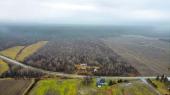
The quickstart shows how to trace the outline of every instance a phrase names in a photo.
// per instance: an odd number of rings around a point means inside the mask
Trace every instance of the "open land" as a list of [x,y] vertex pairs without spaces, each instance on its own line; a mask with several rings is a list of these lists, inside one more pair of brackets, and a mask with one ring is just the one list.
[[[0,78],[0,95],[71,95],[159,95],[170,94],[169,90],[170,82],[165,78],[163,80],[155,80],[156,76],[159,75],[165,74],[165,76],[170,76],[170,45],[169,41],[170,33],[165,30],[155,31],[151,28],[145,27],[113,27],[99,26],[92,27],[74,26],[47,26],[49,27],[41,26],[17,26],[0,26]],[[97,83],[98,79],[105,79],[105,81],[102,85]],[[151,79],[148,83],[147,77]]]
[[0,79],[0,95],[22,95],[26,92],[24,91],[28,89],[27,88],[31,85],[29,84],[32,84],[33,80],[29,79],[31,80],[25,80],[21,79],[23,80],[8,79]]
[[[122,79],[122,81],[118,80],[105,80],[105,84],[103,86],[99,87],[96,85],[98,79],[94,78],[90,79],[92,80],[84,79],[75,79],[55,78],[44,78],[39,80],[34,83],[33,78],[32,80],[24,79],[26,80],[18,79],[17,80],[11,79],[2,79],[0,80],[0,84],[4,86],[0,87],[1,94],[6,95],[13,93],[12,95],[23,95],[23,93],[26,93],[28,95],[107,95],[105,94],[110,95],[165,95],[158,92],[154,90],[158,89],[150,87],[150,84],[148,84],[141,80],[128,79]],[[166,94],[170,94],[165,86],[164,87],[166,88],[160,88],[167,91]],[[109,82],[112,81],[112,84]],[[6,89],[5,91],[2,89]],[[159,89],[158,91],[159,91],[162,93]],[[13,84],[12,86],[10,85]],[[18,89],[15,88],[17,87]]]
[[146,37],[140,36],[128,35],[130,36],[125,36],[112,38],[108,38],[103,40],[107,45],[121,56],[131,63],[133,67],[135,67],[141,74],[142,75],[146,76],[153,75],[159,75],[164,73],[165,74],[169,76],[170,76],[170,72],[168,71],[168,67],[170,67],[170,43],[161,41],[157,39],[153,38]]

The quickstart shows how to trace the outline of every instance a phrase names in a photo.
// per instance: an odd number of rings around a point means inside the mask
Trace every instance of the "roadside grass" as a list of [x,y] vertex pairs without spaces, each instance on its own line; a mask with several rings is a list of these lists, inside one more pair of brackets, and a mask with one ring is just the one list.
[[132,83],[134,84],[126,87],[124,87],[124,94],[127,95],[155,95],[156,93],[155,92],[150,89],[152,88],[150,88],[146,85],[142,83],[136,82],[138,83]]
[[110,86],[105,86],[101,88],[96,88],[102,91],[104,93],[100,95],[155,95],[156,93],[152,90],[145,84],[140,81],[131,81],[130,84],[126,83],[118,83],[114,85]]
[[9,67],[7,63],[2,60],[0,60],[0,75],[7,71],[8,71]]
[[25,47],[23,46],[14,46],[16,47],[9,48],[4,50],[0,52],[0,54],[6,56],[10,58],[15,59],[17,55],[20,51],[21,50]]
[[102,87],[102,92],[103,90],[104,94],[101,95],[107,95],[105,94],[110,95],[124,95],[123,92],[123,88],[118,84],[116,84],[112,86],[107,86],[103,88]]
[[66,80],[58,79],[48,79],[46,80],[40,80],[37,84],[29,94],[30,95],[77,95],[78,83],[79,85],[80,80],[74,79],[64,79]]
[[21,61],[25,61],[23,60],[28,57],[34,53],[39,49],[44,46],[47,42],[48,41],[40,41],[36,43],[28,46],[24,48],[24,51],[23,49],[17,58],[17,60],[23,62]]
[[170,93],[167,88],[165,84],[157,80],[152,80],[153,83],[157,85],[157,90],[163,95],[170,94]]

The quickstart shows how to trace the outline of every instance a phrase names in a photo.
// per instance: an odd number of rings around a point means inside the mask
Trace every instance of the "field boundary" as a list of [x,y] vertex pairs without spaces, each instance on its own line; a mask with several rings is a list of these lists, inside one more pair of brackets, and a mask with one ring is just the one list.
[[29,92],[33,87],[36,83],[35,79],[31,79],[31,83],[30,84],[27,88],[27,90],[26,88],[22,95],[28,95]]

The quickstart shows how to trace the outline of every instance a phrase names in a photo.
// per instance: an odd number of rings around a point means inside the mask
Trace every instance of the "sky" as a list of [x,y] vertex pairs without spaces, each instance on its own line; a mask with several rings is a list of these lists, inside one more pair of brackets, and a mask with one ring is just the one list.
[[21,22],[30,23],[46,23],[65,24],[134,24],[145,23],[143,24],[150,23],[170,23],[170,0],[0,0],[0,22],[14,22],[23,23]]

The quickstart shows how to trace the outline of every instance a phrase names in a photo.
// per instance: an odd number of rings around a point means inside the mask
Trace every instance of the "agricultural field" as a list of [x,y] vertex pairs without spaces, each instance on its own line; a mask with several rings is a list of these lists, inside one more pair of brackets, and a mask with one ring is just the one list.
[[132,84],[126,85],[123,87],[124,95],[156,95],[159,93],[157,93],[146,84],[142,83],[144,82],[138,81],[133,82]]
[[46,41],[39,41],[39,42],[26,46],[17,46],[13,47],[0,51],[0,54],[6,56],[10,58],[15,59],[19,61],[24,61],[24,59],[30,56],[42,47],[48,42]]
[[0,79],[0,95],[21,95],[25,94],[29,87],[33,84],[34,80],[30,80],[32,79],[28,80],[23,80],[19,79],[21,80],[9,79]]
[[96,87],[96,81],[97,80],[93,79],[92,83],[88,85],[84,85],[82,81],[84,80],[76,79],[47,79],[45,80],[40,80],[31,91],[29,94],[30,95],[157,95],[157,93],[147,85],[146,84],[139,80],[130,80],[130,82],[128,83],[118,83],[111,86],[106,85],[101,87],[101,88]]
[[8,57],[14,59],[16,59],[16,57],[20,51],[25,47],[23,46],[14,46],[16,47],[9,48],[4,50],[0,52],[0,54]]
[[7,63],[2,60],[0,60],[0,77],[1,75],[2,74],[7,71],[8,71],[9,67]]
[[165,74],[169,76],[170,75],[170,71],[168,71],[168,67],[170,67],[170,43],[163,41],[158,40],[160,39],[154,38],[141,36],[125,35],[124,36],[111,38],[103,39],[102,39],[104,43],[110,47],[110,48],[121,56],[134,67],[138,70],[140,74],[144,76],[155,75]]
[[[93,86],[96,90],[97,91],[95,95],[158,95],[150,88],[148,88],[150,87],[141,81],[139,80],[130,80],[130,81],[126,83],[127,82],[123,83],[125,82],[115,84],[111,86],[109,86],[107,85],[100,88],[95,87]],[[90,94],[90,93],[87,95],[93,95],[95,94]],[[90,88],[89,89],[90,91]]]
[[[44,41],[39,41],[41,42],[37,42],[37,43],[26,46],[17,46],[3,50],[0,53],[0,55],[2,55],[18,61],[21,61],[21,59],[23,60],[27,57],[33,54],[34,53],[42,47],[48,42]],[[9,64],[2,61],[0,61],[0,76],[3,77],[21,77],[25,76],[30,77],[38,77],[44,74],[40,73],[42,72],[38,72],[33,70],[26,69],[28,68],[23,68],[19,66],[13,64]]]
[[157,84],[157,90],[163,95],[170,94],[170,91],[168,91],[168,87],[165,85],[166,84],[157,80],[152,80],[152,81],[156,86]]
[[38,42],[34,44],[27,46],[24,48],[16,59],[19,61],[24,61],[24,59],[28,57],[34,53],[42,47],[48,42],[46,41],[42,41]]
[[58,80],[52,79],[49,79],[45,80],[40,80],[37,84],[29,94],[30,95],[76,95],[77,93],[78,85],[80,81],[80,80],[73,79],[65,80]]

